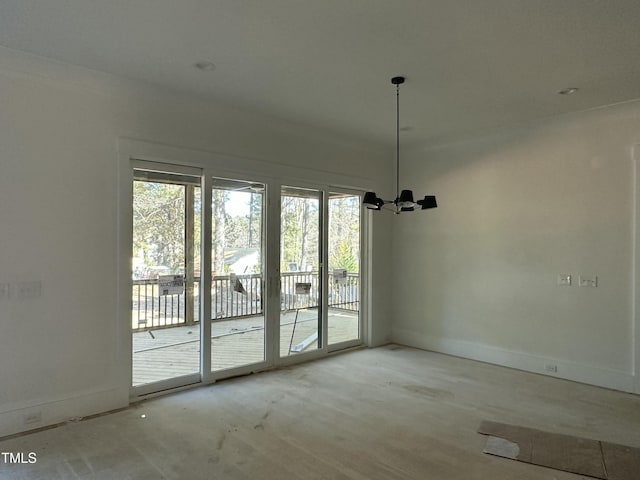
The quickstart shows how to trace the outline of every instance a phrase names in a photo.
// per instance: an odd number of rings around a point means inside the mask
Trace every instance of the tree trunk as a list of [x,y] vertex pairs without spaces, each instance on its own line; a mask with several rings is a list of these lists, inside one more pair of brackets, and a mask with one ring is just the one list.
[[225,191],[214,189],[212,193],[212,215],[213,219],[212,250],[212,269],[214,275],[225,275],[224,268],[225,230]]
[[307,253],[308,244],[309,226],[309,200],[305,199],[302,199],[303,206],[301,226],[301,249],[300,264],[299,269],[304,270],[306,266],[308,254]]

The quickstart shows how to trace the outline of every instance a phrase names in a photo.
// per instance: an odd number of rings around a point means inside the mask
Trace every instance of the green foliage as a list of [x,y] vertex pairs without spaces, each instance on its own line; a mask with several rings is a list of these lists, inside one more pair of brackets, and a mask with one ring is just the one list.
[[166,266],[173,270],[179,269],[184,263],[184,248],[181,241],[181,234],[184,228],[184,187],[156,183],[135,181],[134,186],[133,217],[133,241],[134,255],[142,256],[145,266],[160,265]]
[[[183,185],[168,184],[144,181],[134,181],[133,188],[133,253],[135,257],[142,259],[144,265],[142,269],[153,266],[166,266],[172,273],[184,272],[185,258],[185,194],[187,187]],[[192,187],[194,191],[194,261],[197,270],[200,262],[200,218],[201,204],[200,187]]]
[[236,196],[245,195],[249,206],[249,213],[246,215],[231,215],[226,212],[225,233],[226,248],[260,248],[262,244],[262,195],[248,192],[243,192],[239,194],[236,192]]
[[[174,273],[183,272],[185,264],[185,203],[187,188],[194,188],[194,260],[196,271],[200,269],[201,192],[199,187],[141,181],[134,181],[133,222],[133,248],[134,256],[142,259],[145,267],[164,265]],[[214,188],[212,195],[212,272],[228,273],[228,266],[224,264],[225,248],[262,248],[262,195],[246,192],[248,208],[241,214],[226,211],[230,199],[229,191]],[[319,264],[319,199],[293,195],[282,195],[281,222],[281,267],[283,272],[289,270],[289,263],[295,262],[299,269],[311,268],[317,271]],[[359,271],[360,243],[360,206],[357,196],[336,196],[329,199],[329,269],[344,269],[351,273]]]
[[319,203],[318,199],[283,195],[281,211],[281,268],[283,272],[289,271],[289,263],[296,263],[299,270],[310,268],[314,270],[318,270],[319,260],[318,244],[319,236],[318,230],[319,216]]
[[351,243],[346,239],[341,239],[333,250],[333,254],[330,263],[332,269],[343,269],[350,273],[357,273],[359,269],[359,261],[353,250]]
[[352,273],[359,271],[360,244],[360,211],[359,198],[355,196],[329,198],[329,265],[330,269],[340,268]]

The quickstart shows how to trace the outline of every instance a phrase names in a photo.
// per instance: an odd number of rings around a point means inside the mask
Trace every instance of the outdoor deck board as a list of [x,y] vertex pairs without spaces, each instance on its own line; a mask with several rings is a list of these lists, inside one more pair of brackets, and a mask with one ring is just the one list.
[[[198,324],[191,326],[183,326],[133,333],[133,386],[140,385],[199,372],[200,340],[200,328]],[[252,363],[258,363],[264,359],[264,316],[251,317],[212,322],[212,370],[216,371]],[[281,316],[281,334],[280,355],[286,356],[291,342],[293,347],[317,331],[317,311],[300,310],[293,340],[291,340],[294,324],[295,312],[289,312]],[[328,332],[330,344],[356,338],[358,330],[358,313],[333,309],[329,313]],[[314,341],[307,347],[306,351],[316,347],[318,343]]]

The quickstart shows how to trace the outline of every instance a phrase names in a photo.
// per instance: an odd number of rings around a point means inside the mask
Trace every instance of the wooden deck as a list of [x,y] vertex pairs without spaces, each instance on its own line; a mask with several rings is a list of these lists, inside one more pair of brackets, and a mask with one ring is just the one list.
[[[133,385],[135,386],[199,372],[200,340],[199,324],[193,326],[183,326],[133,333]],[[212,370],[216,371],[258,362],[264,360],[264,316],[251,317],[212,322]],[[296,312],[289,312],[281,315],[280,336],[280,356],[294,355],[296,346],[303,351],[308,351],[317,347],[317,341],[309,338],[317,331],[317,310],[300,310],[295,322]],[[357,312],[334,309],[330,309],[328,317],[328,335],[330,344],[358,338],[359,325]]]

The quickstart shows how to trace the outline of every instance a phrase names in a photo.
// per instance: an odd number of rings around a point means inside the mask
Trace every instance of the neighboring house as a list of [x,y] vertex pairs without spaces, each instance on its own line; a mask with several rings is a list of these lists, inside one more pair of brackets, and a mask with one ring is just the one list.
[[256,248],[227,248],[224,252],[224,259],[225,267],[228,267],[228,271],[239,275],[255,273],[260,270],[260,250]]

